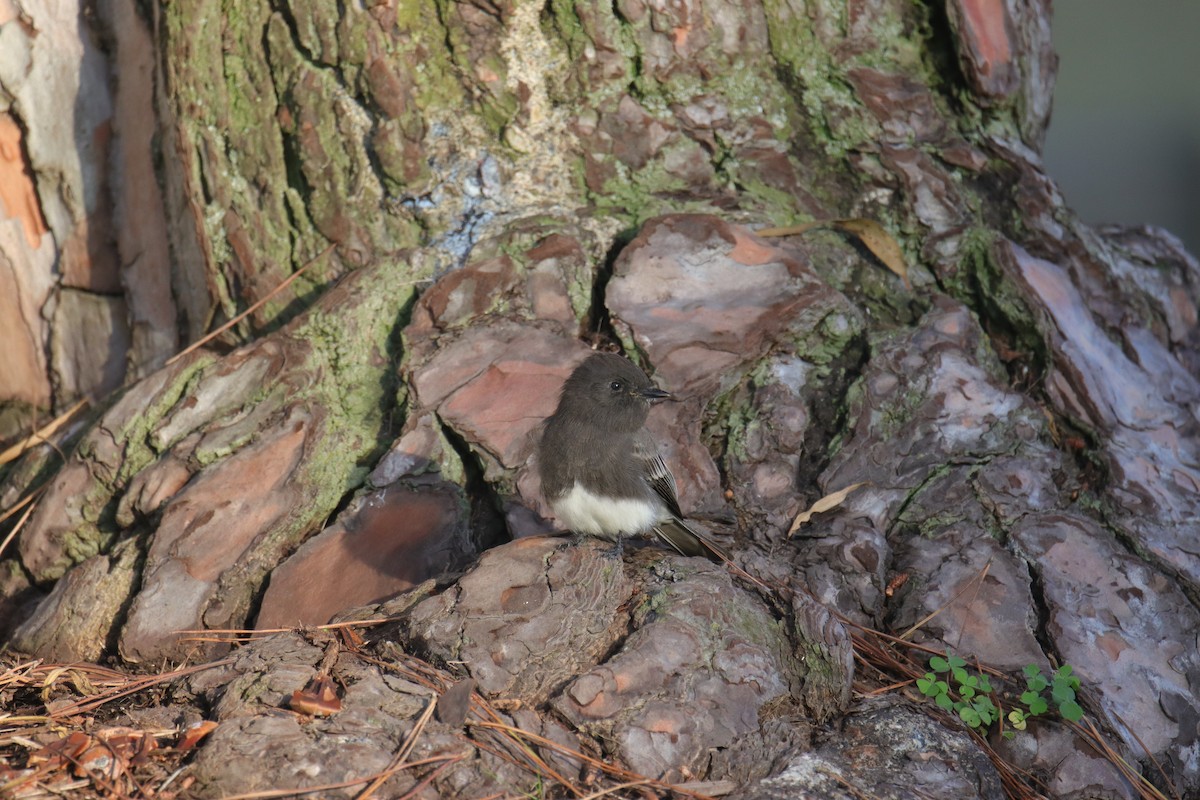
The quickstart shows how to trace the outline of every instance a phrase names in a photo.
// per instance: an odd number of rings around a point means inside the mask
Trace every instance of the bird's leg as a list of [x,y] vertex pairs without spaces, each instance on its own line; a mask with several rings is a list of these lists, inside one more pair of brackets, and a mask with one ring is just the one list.
[[619,561],[623,559],[623,545],[625,537],[619,534],[616,537],[612,548],[605,553],[606,558],[614,559]]
[[[574,531],[564,531],[561,535],[565,537],[565,541],[562,547],[572,547],[579,546],[586,541],[598,538],[608,538],[606,537],[597,537],[591,534]],[[618,535],[612,539],[612,547],[602,552],[604,557],[619,560],[623,559],[623,543],[625,537]]]

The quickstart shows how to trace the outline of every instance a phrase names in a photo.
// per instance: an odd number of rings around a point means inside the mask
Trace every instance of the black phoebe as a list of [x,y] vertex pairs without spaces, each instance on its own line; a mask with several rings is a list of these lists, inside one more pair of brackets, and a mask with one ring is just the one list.
[[685,523],[676,496],[676,483],[645,426],[651,402],[672,396],[654,385],[636,365],[619,355],[597,352],[582,362],[565,382],[556,411],[546,422],[539,448],[539,467],[543,493],[559,519],[574,531],[616,542],[651,531],[684,556],[705,556],[715,561],[728,561],[728,556]]

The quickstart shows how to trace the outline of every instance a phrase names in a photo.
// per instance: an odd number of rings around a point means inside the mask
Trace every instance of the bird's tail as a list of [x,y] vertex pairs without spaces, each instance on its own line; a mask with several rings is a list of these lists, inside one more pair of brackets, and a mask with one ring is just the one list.
[[684,556],[702,556],[718,563],[723,563],[736,575],[754,584],[765,592],[772,593],[777,591],[738,566],[724,550],[686,524],[683,520],[674,517],[670,520],[659,524],[653,529],[658,537]]
[[657,536],[663,541],[684,556],[702,556],[718,563],[732,563],[727,553],[705,537],[700,534],[682,520],[674,518],[657,525],[654,529]]

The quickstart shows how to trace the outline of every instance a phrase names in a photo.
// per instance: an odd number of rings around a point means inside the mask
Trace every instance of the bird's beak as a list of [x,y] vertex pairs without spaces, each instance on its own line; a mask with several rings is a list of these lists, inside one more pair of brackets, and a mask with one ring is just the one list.
[[648,401],[652,402],[664,399],[674,399],[671,393],[653,386],[638,391],[637,394]]

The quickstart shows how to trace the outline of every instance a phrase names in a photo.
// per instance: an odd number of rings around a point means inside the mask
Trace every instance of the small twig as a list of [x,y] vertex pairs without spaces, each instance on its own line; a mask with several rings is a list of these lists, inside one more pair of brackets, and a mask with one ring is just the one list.
[[67,422],[74,414],[89,404],[89,400],[85,398],[80,400],[59,415],[55,419],[17,443],[0,453],[0,465],[16,459],[28,449],[41,442],[45,442]]
[[653,782],[648,779],[642,779],[619,784],[604,789],[579,798],[579,800],[597,800],[624,789],[653,785]]
[[160,794],[180,775],[187,770],[188,765],[185,765],[178,768],[168,776],[168,778],[160,785],[156,791],[156,794]]
[[103,692],[88,698],[84,698],[66,706],[53,710],[50,715],[54,719],[58,720],[97,708],[113,700],[133,694],[155,685],[219,666],[223,666],[232,662],[232,657],[220,660],[133,680],[118,690]]
[[[286,633],[299,630],[297,626],[282,628],[256,629],[180,629],[173,632],[178,635],[195,634],[217,634],[238,637]],[[334,631],[346,628],[369,627],[396,621],[400,621],[403,617],[395,617],[375,618],[364,620],[354,620],[307,627],[312,630]]]
[[912,634],[951,606],[978,582],[982,582],[990,570],[991,560],[965,585],[949,601],[920,620],[908,629],[899,635],[899,639],[906,639]]
[[968,619],[968,612],[978,599],[978,595],[989,572],[992,564],[992,559],[989,559],[979,575],[968,582],[967,586],[963,586],[963,593],[974,584],[971,598],[963,607],[963,613],[958,632],[954,646],[956,650],[960,648],[962,639]]
[[31,492],[0,515],[0,523],[2,523],[10,517],[35,500],[46,488],[48,484],[44,483],[40,486]]
[[[943,655],[943,651],[928,646],[913,642],[866,627],[842,615],[837,614],[838,618],[845,624],[858,629],[873,636],[898,645],[930,655]],[[998,677],[1004,675],[1001,671],[989,667],[985,669]],[[860,637],[855,637],[856,648],[861,643],[865,645],[866,641]]]
[[769,594],[773,591],[778,591],[779,587],[772,587],[755,577],[738,565],[730,558],[723,553],[718,553],[722,560],[734,575],[750,582]]
[[968,728],[967,733],[985,753],[999,772],[1002,781],[1009,790],[1009,795],[1016,798],[1025,797],[1030,797],[1029,792],[1031,786],[1040,793],[1036,797],[1043,798],[1047,788],[1031,773],[1006,760],[997,753],[985,737],[975,730]]
[[459,754],[436,769],[429,775],[415,786],[408,792],[396,800],[409,800],[417,795],[421,791],[430,784],[443,772],[457,762],[463,760],[466,756],[463,754]]
[[463,754],[437,756],[406,763],[371,776],[361,777],[336,783],[302,788],[275,790],[267,790],[223,796],[220,800],[269,800],[351,787],[376,778],[386,779],[396,773],[404,770],[436,763],[446,762],[434,775],[442,769],[463,759]]
[[865,696],[871,697],[883,694],[912,685],[915,679],[909,679],[894,683],[867,691],[861,693]]
[[[633,782],[629,785],[643,785],[701,799],[709,796],[676,785],[652,779],[614,765],[603,763],[592,757],[536,734],[499,722],[477,721],[469,721],[467,725],[493,729],[527,738],[539,746],[554,750],[566,756],[617,778]],[[570,784],[555,777],[570,789]]]
[[259,309],[298,278],[312,266],[329,253],[336,247],[336,243],[332,243],[285,279],[259,300],[215,330],[195,342],[166,361],[164,366],[172,364],[187,355],[208,343],[228,330]]
[[[1112,748],[1102,736],[1091,720],[1086,720],[1087,728],[1078,723],[1068,723],[1072,730],[1101,756],[1115,767],[1129,783],[1135,787],[1141,796],[1150,800],[1169,800],[1164,794],[1150,783],[1142,774],[1130,766],[1123,757]],[[1129,727],[1125,722],[1118,717],[1118,721],[1127,729],[1162,773],[1161,767],[1141,740]],[[1163,771],[1163,776],[1174,797],[1179,800],[1177,792]]]
[[[598,766],[603,766],[584,755],[536,734],[508,725],[498,720],[492,722],[468,720],[467,725],[496,730],[506,734],[510,739],[517,740],[526,738],[541,746],[556,750],[561,754],[576,758],[581,764],[588,763]],[[557,782],[576,795],[582,795],[583,791],[577,787],[551,767],[524,742],[515,741],[521,748],[521,752],[531,761],[534,771],[544,775]],[[479,741],[471,740],[474,745],[488,750],[498,756],[515,763],[508,755],[497,751]],[[491,716],[496,717],[490,706],[484,706]],[[525,769],[529,765],[517,764]]]
[[2,557],[5,550],[22,528],[32,513],[37,507],[37,503],[31,503],[9,533],[0,544],[0,557]]
[[828,769],[818,769],[817,772],[830,778],[840,785],[849,793],[859,800],[880,800],[877,796],[873,794],[865,792],[852,784],[845,778],[834,770]]
[[328,643],[323,656],[322,661],[317,670],[318,674],[330,675],[335,664],[341,652],[340,644],[336,640]]
[[408,756],[416,744],[417,740],[432,717],[436,706],[437,696],[433,695],[430,699],[425,709],[400,748],[393,757],[387,768],[356,796],[356,800],[368,800],[383,783]]
[[[1109,711],[1117,722],[1125,728],[1142,749],[1146,756],[1155,767],[1171,792],[1175,800],[1180,800],[1180,796],[1167,774],[1165,770],[1134,729],[1125,722],[1121,716],[1114,711]],[[1144,776],[1139,776],[1144,781]]]

